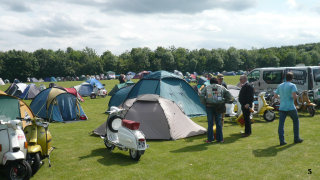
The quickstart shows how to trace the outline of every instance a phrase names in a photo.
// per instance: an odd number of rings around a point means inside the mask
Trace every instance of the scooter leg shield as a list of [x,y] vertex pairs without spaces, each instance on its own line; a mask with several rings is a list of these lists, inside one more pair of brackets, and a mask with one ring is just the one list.
[[35,153],[39,152],[42,153],[42,149],[40,145],[29,145],[28,148],[28,153]]

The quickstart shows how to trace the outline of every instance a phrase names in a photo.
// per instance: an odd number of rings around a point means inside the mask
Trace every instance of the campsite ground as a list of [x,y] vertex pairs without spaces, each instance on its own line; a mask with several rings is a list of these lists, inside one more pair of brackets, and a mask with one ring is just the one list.
[[[314,117],[309,117],[307,113],[300,113],[300,134],[305,141],[301,144],[293,144],[293,134],[292,121],[288,118],[285,125],[285,137],[288,144],[280,147],[277,134],[278,118],[273,122],[269,123],[256,116],[253,126],[253,136],[246,138],[241,138],[240,131],[244,130],[229,118],[225,119],[224,134],[225,144],[216,143],[210,144],[205,144],[206,135],[199,136],[173,141],[147,141],[150,146],[138,162],[130,160],[129,153],[116,149],[112,152],[108,152],[100,138],[89,134],[107,119],[105,112],[110,96],[96,99],[85,98],[85,102],[81,104],[89,119],[85,121],[68,123],[51,123],[50,128],[53,138],[53,144],[57,149],[53,151],[51,158],[52,165],[50,169],[46,159],[44,166],[36,173],[32,179],[126,179],[318,179],[320,175],[320,130],[319,109]],[[118,81],[114,80],[102,81],[109,92]],[[206,128],[207,126],[206,117],[192,118],[197,123]],[[229,84],[234,84],[238,82],[239,76],[225,77],[225,81]],[[64,87],[69,87],[82,83],[78,82],[58,82],[57,84]],[[8,86],[0,86],[0,90],[5,90]],[[32,101],[25,101],[29,104]]]

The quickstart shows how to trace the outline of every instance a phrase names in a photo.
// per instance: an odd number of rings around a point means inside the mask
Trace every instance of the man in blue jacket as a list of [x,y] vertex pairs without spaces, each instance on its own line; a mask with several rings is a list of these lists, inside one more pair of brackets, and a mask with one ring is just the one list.
[[279,85],[276,91],[275,96],[277,99],[280,95],[279,122],[278,131],[280,143],[280,145],[284,145],[288,143],[285,142],[284,135],[284,126],[285,120],[287,115],[289,115],[293,121],[294,135],[294,143],[300,143],[304,140],[300,138],[299,133],[299,120],[298,115],[294,102],[297,98],[297,93],[296,95],[297,90],[296,85],[292,83],[291,82],[293,78],[293,73],[289,71],[286,75],[286,81]]

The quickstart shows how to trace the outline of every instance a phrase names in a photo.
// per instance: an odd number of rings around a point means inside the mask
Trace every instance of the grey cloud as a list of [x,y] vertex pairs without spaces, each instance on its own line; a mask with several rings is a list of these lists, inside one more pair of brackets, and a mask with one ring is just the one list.
[[12,11],[19,12],[24,12],[31,11],[30,7],[23,1],[13,0],[0,0],[0,3],[8,9]]
[[57,17],[57,16],[55,17],[49,21],[41,23],[37,26],[33,27],[34,28],[19,31],[19,33],[27,36],[36,37],[46,37],[44,36],[52,37],[73,36],[87,31],[79,24],[73,23],[70,19],[63,17]]
[[240,1],[236,0],[200,0],[196,1],[192,0],[164,0],[160,1],[156,0],[155,1],[145,0],[111,0],[105,4],[106,7],[102,10],[107,11],[115,11],[135,13],[147,13],[145,14],[154,13],[187,13],[192,14],[201,12],[205,10],[216,9],[224,9],[232,11],[239,11],[247,9],[253,7],[255,4],[255,0],[244,0]]
[[256,4],[256,0],[196,0],[198,1],[192,0],[107,0],[103,1],[81,0],[69,0],[66,2],[80,5],[93,6],[101,8],[101,11],[106,12],[114,11],[128,13],[142,13],[146,14],[157,13],[183,13],[190,14],[197,13],[201,12],[205,10],[218,9],[223,9],[231,11],[241,11],[250,8],[254,7]]

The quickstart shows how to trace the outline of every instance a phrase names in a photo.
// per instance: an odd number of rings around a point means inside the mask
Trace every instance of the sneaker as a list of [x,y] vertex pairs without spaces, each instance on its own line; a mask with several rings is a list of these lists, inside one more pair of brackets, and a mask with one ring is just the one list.
[[284,142],[280,142],[280,146],[286,145],[288,143]]
[[294,140],[294,143],[302,143],[303,141],[303,139],[297,139],[299,140]]
[[219,143],[224,143],[224,140],[220,141],[216,141]]
[[205,142],[208,143],[212,143],[213,141],[206,140]]

